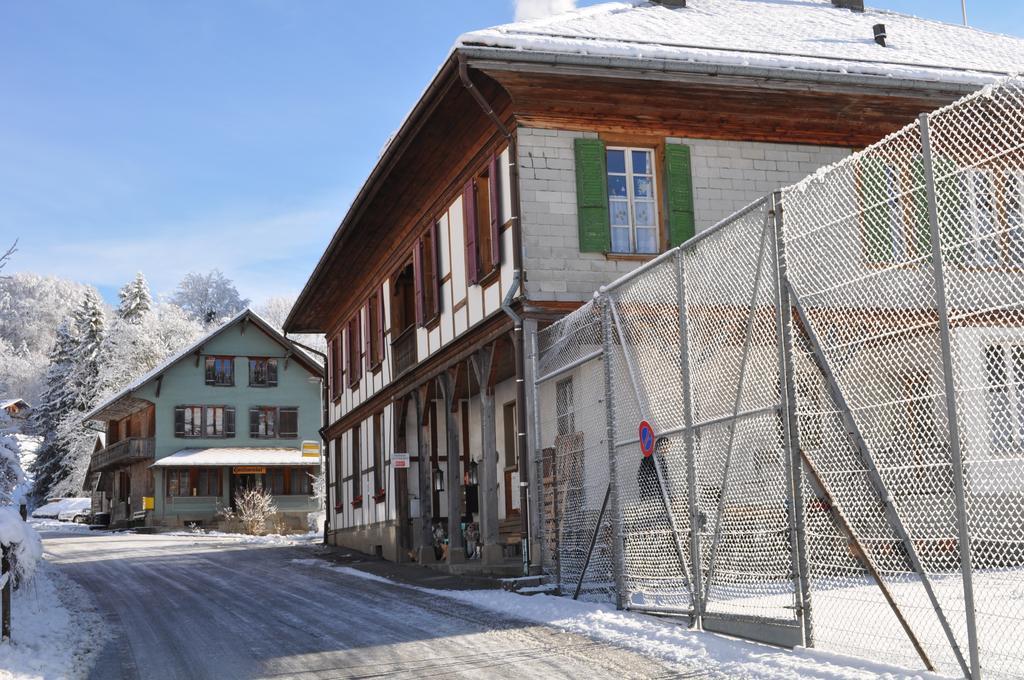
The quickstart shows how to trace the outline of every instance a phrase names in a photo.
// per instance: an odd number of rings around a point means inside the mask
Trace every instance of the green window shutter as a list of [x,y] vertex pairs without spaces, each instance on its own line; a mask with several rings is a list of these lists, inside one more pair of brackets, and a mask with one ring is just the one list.
[[[939,225],[943,247],[964,243],[967,239],[962,218],[959,213],[966,200],[956,175],[957,167],[954,162],[936,154],[933,158],[933,171],[936,181],[936,196],[939,214]],[[931,253],[931,236],[924,174],[923,159],[917,158],[912,167],[912,185],[921,187],[910,199],[913,203],[913,227],[916,238],[917,254],[923,256]]]
[[861,222],[864,252],[868,261],[874,263],[885,263],[891,261],[893,248],[891,226],[889,182],[889,169],[886,163],[876,158],[866,157],[858,166],[858,192],[862,214]]
[[578,212],[579,246],[581,252],[607,252],[610,248],[610,229],[607,190],[606,155],[604,143],[596,139],[576,138],[575,143],[575,165]]
[[669,242],[671,247],[679,245],[695,235],[694,201],[690,153],[688,145],[668,143],[665,148],[666,187],[669,216]]
[[910,226],[916,251],[913,255],[923,256],[931,253],[931,240],[929,215],[923,163],[923,158],[916,158],[911,165],[910,186],[918,188],[907,197],[912,207],[912,222]]

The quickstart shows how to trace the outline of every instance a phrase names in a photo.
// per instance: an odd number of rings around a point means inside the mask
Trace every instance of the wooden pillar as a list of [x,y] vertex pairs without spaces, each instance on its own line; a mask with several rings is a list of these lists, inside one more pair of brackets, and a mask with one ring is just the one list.
[[426,417],[428,413],[429,385],[423,385],[416,389],[413,394],[417,427],[417,460],[418,474],[419,520],[420,526],[415,538],[415,547],[417,554],[417,560],[421,563],[428,563],[436,561],[433,546],[432,523],[432,490],[429,422]]
[[480,494],[481,538],[483,543],[482,560],[486,565],[503,561],[503,554],[500,543],[498,511],[498,458],[496,437],[495,404],[493,392],[493,362],[496,346],[492,344],[474,353],[470,360],[479,388],[481,423],[481,444],[483,457],[480,467]]
[[465,561],[465,554],[460,525],[461,515],[462,480],[460,466],[459,425],[454,416],[454,408],[457,402],[455,398],[455,389],[458,373],[458,367],[443,372],[437,379],[443,396],[447,438],[446,446],[447,464],[446,484],[448,512],[448,564]]
[[409,561],[412,547],[409,507],[408,474],[409,469],[394,469],[394,452],[409,453],[407,434],[407,426],[409,399],[403,396],[393,403],[393,443],[391,461],[391,466],[394,476],[395,500],[397,532],[398,561]]

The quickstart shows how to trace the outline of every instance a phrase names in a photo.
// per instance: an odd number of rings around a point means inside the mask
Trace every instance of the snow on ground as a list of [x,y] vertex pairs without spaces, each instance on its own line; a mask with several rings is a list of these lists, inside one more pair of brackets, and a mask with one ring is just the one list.
[[304,545],[319,542],[324,538],[322,533],[313,531],[302,534],[271,534],[259,536],[235,533],[229,533],[212,530],[193,530],[162,532],[162,535],[172,536],[207,537],[231,540],[246,544],[275,545]]
[[36,518],[53,519],[58,517],[61,513],[79,511],[88,511],[91,506],[91,498],[65,498],[46,503],[32,512],[32,517]]
[[103,631],[98,628],[104,623],[91,599],[83,589],[58,571],[55,567],[43,562],[32,580],[14,592],[12,606],[12,642],[0,644],[0,680],[14,679],[19,680],[86,677],[95,653],[95,640],[102,637]]
[[85,533],[91,533],[89,525],[70,522],[65,522],[49,518],[40,518],[30,517],[28,524],[32,526],[38,532]]
[[617,610],[609,604],[576,601],[563,597],[544,595],[526,596],[498,590],[446,591],[403,584],[350,567],[338,566],[314,559],[293,560],[305,564],[318,564],[321,568],[362,579],[418,590],[433,595],[452,599],[510,617],[517,618],[587,636],[670,662],[700,667],[733,678],[820,678],[826,680],[866,680],[870,678],[939,678],[935,674],[921,673],[880,662],[846,656],[815,649],[800,648],[791,651],[716,634],[690,630],[673,622],[642,614]]

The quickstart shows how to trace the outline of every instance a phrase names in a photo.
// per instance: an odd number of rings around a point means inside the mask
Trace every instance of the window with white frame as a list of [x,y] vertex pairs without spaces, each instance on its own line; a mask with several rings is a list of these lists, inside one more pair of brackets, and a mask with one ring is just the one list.
[[897,168],[887,165],[885,169],[885,175],[887,198],[886,208],[888,215],[887,225],[889,230],[889,238],[892,245],[890,256],[892,262],[905,262],[909,257],[909,245],[907,241],[907,230],[905,209],[902,198],[903,189],[901,172]]
[[1018,450],[1024,442],[1024,345],[1004,344],[990,344],[985,347],[984,357],[987,383],[987,408],[989,440],[993,453],[1010,453]]
[[1007,228],[1005,238],[1007,255],[1011,264],[1016,267],[1024,267],[1024,172],[1014,171],[1008,174],[1006,179],[1004,200]]
[[203,437],[203,407],[199,406],[186,406],[182,408],[183,414],[183,428],[181,431],[181,436],[186,437]]
[[573,379],[570,377],[556,382],[556,411],[557,431],[558,435],[568,435],[575,432],[574,413]]
[[970,244],[966,250],[974,266],[986,267],[998,264],[1000,259],[999,226],[996,198],[996,189],[992,172],[984,169],[969,169],[963,175],[966,186],[966,199],[963,204],[966,212],[965,221],[968,226]]
[[611,235],[611,249],[612,253],[637,254],[656,254],[659,248],[655,164],[653,149],[626,147],[607,147],[606,154],[609,210]]

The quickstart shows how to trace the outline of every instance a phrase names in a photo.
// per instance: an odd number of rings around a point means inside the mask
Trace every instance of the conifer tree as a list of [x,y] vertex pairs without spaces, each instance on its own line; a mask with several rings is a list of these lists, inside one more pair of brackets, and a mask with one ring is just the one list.
[[142,272],[138,272],[133,280],[124,286],[119,292],[120,304],[117,314],[119,318],[132,323],[137,323],[152,307],[152,299],[147,282]]

